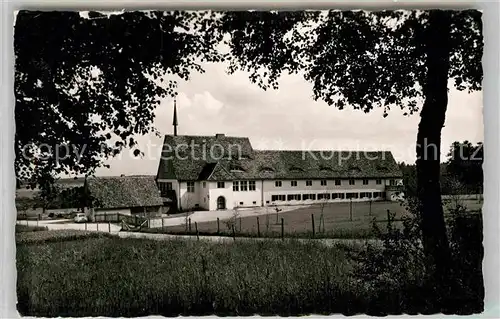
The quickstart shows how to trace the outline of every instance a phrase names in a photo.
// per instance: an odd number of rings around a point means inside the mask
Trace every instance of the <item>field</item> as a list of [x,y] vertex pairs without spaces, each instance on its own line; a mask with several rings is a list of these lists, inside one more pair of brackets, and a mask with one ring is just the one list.
[[367,310],[368,301],[350,277],[351,265],[345,252],[340,248],[328,248],[322,245],[273,242],[268,241],[227,244],[215,244],[175,240],[162,242],[132,239],[106,238],[102,237],[75,241],[40,243],[36,245],[18,245],[17,250],[19,311],[24,315],[37,316],[141,316],[151,314],[161,314],[166,316],[206,314],[214,313],[239,315],[257,313],[265,314],[320,313],[340,312],[351,313]]
[[[238,217],[237,212],[234,219],[196,223],[192,222],[189,228],[189,218],[187,224],[160,228],[147,229],[146,232],[163,232],[175,234],[195,234],[197,228],[199,235],[233,235],[232,225],[236,236],[267,237],[277,237],[281,236],[282,227],[281,223],[283,218],[283,232],[286,237],[313,237],[313,217],[314,219],[314,237],[321,238],[370,238],[376,236],[373,232],[373,220],[382,230],[387,226],[387,210],[394,214],[394,227],[401,227],[401,218],[409,214],[399,202],[373,202],[370,206],[370,202],[355,202],[351,203],[336,203],[324,205],[313,205],[282,213],[276,213],[273,208],[269,208],[269,215]],[[462,200],[468,210],[473,211],[480,209],[482,204],[475,200]],[[210,215],[218,212],[205,212]]]

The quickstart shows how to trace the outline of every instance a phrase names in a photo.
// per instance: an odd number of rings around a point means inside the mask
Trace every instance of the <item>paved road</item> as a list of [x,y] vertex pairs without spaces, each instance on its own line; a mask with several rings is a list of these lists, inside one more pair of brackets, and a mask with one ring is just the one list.
[[[226,220],[232,218],[234,214],[234,210],[226,210],[222,211],[198,211],[194,212],[187,217],[191,219],[191,223],[197,222],[199,223],[204,222],[216,221],[218,217],[221,220]],[[257,216],[269,214],[275,214],[276,212],[271,206],[267,209],[263,207],[258,207],[256,208],[247,208],[238,210],[238,217]],[[179,217],[171,217],[163,219],[163,226],[171,226],[184,225],[186,222],[186,214],[180,214]],[[291,211],[301,208],[308,207],[308,205],[302,205],[300,206],[286,206],[278,207],[281,209],[280,213]],[[159,217],[158,219],[151,219],[150,228],[162,227],[162,221]]]
[[[104,223],[87,223],[86,225],[83,223],[75,223],[69,220],[45,220],[35,221],[29,220],[28,223],[29,226],[37,226],[46,227],[50,230],[71,229],[83,230],[94,231],[113,232],[117,232],[121,230],[121,225],[112,224]],[[20,220],[15,223],[22,225],[27,225],[26,220]]]
[[[112,224],[102,223],[97,224],[93,223],[87,223],[87,230],[90,231],[111,232],[121,238],[140,238],[156,240],[198,240],[196,236],[192,235],[153,234],[149,233],[129,232],[120,231],[121,226]],[[378,240],[374,239],[293,239],[305,243],[313,241],[318,242],[330,247],[340,243],[357,247],[366,245],[368,243],[379,245],[382,243]],[[199,236],[199,240],[215,243],[232,243],[235,241],[249,241],[272,240],[281,241],[281,238],[260,238],[238,237],[234,240],[232,237],[220,236]],[[61,223],[61,220],[46,220],[38,222],[38,226],[45,226],[50,230],[70,229],[85,230],[85,224],[69,223]],[[33,226],[37,225],[37,221],[28,221],[28,225]],[[17,221],[18,224],[26,225],[26,221]],[[291,240],[287,238],[286,240]]]

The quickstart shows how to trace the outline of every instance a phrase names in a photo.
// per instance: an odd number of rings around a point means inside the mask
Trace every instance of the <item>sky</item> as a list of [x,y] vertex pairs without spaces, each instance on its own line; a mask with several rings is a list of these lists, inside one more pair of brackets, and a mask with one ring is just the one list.
[[[415,147],[418,124],[420,119],[418,113],[405,117],[400,109],[390,109],[388,117],[384,118],[382,109],[374,109],[369,114],[348,107],[340,110],[321,101],[315,101],[312,97],[312,86],[299,75],[289,75],[281,77],[279,89],[265,91],[249,81],[248,73],[241,71],[231,75],[227,74],[224,64],[204,64],[205,74],[193,73],[189,82],[180,82],[178,86],[177,108],[178,116],[178,135],[214,135],[219,132],[229,136],[248,137],[254,149],[305,150],[356,150],[361,151],[390,150],[398,162],[415,163]],[[445,125],[442,131],[442,161],[445,160],[448,149],[452,142],[468,140],[474,143],[484,141],[482,92],[467,93],[458,91],[450,87],[448,108]],[[96,175],[105,176],[146,174],[156,175],[163,138],[151,134],[137,138],[140,148],[145,152],[145,156],[141,158],[134,157],[128,149],[118,157],[107,161],[111,168],[98,168]],[[173,134],[172,118],[173,114],[173,98],[165,98],[156,110],[155,127],[162,134]]]

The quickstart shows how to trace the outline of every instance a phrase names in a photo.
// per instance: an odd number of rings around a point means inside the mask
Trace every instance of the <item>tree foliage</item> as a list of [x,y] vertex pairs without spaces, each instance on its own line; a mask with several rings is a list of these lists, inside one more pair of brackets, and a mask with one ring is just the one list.
[[[62,173],[91,174],[95,168],[103,164],[103,159],[118,154],[123,148],[136,146],[135,135],[153,132],[154,109],[163,97],[176,95],[176,79],[188,80],[191,72],[203,72],[200,63],[204,61],[218,62],[223,57],[214,49],[218,39],[208,31],[215,20],[215,13],[199,12],[127,12],[117,15],[106,15],[91,11],[86,17],[77,12],[52,12],[20,11],[16,17],[14,42],[15,60],[16,133],[15,137],[16,171],[19,178],[30,180],[32,186],[42,184],[45,176]],[[165,84],[164,75],[170,75]],[[133,153],[138,156],[141,151],[137,150]]]
[[[417,103],[424,98],[422,89],[426,81],[425,51],[423,44],[430,11],[332,11],[325,12],[231,12],[223,17],[223,29],[232,34],[227,43],[231,49],[231,70],[240,69],[252,72],[251,78],[265,88],[277,86],[279,75],[285,72],[293,73],[300,72],[313,86],[313,96],[341,109],[347,106],[367,112],[376,107],[383,107],[386,112],[392,107],[399,106],[409,114],[418,111]],[[482,35],[481,13],[474,10],[448,11],[452,21],[450,37],[451,49],[449,78],[453,79],[457,90],[480,90],[482,77],[481,59],[483,46]]]
[[483,183],[483,170],[482,168],[484,155],[483,154],[483,143],[478,143],[475,145],[468,141],[461,142],[455,141],[450,147],[449,153],[447,155],[448,157],[446,173],[455,177],[455,178],[469,189],[477,192],[481,190]]

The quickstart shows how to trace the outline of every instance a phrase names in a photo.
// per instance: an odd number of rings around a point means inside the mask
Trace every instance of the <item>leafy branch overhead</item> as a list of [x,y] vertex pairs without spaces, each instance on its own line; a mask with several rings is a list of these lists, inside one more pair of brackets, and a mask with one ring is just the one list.
[[[229,61],[229,74],[238,70],[248,71],[251,80],[263,88],[277,88],[282,72],[299,74],[313,84],[313,97],[342,109],[348,106],[368,112],[375,107],[383,107],[386,115],[391,107],[400,106],[408,115],[418,111],[417,102],[423,99],[422,87],[425,83],[426,66],[423,40],[429,11],[391,11],[373,12],[361,11],[225,12],[179,11],[170,12],[140,11],[118,14],[20,11],[16,19],[14,44],[16,57],[15,87],[16,103],[16,172],[21,179],[31,178],[34,184],[42,182],[43,176],[65,173],[90,174],[109,157],[116,155],[124,149],[137,147],[134,137],[156,131],[153,125],[154,111],[163,97],[176,95],[177,80],[188,80],[191,72],[203,72],[202,63]],[[450,71],[449,75],[458,90],[480,90],[482,77],[481,64],[482,45],[481,12],[469,11],[452,11]],[[66,146],[60,149],[56,162],[55,145]],[[137,156],[142,153],[137,148],[133,153]]]
[[[429,11],[331,11],[325,12],[232,12],[223,17],[224,29],[232,34],[228,44],[231,49],[231,72],[238,69],[251,72],[250,78],[264,88],[277,87],[279,77],[283,72],[303,74],[305,79],[313,84],[313,95],[316,100],[320,99],[341,109],[348,105],[367,112],[376,107],[383,107],[386,115],[390,107],[398,105],[410,115],[418,110],[417,104],[423,97],[421,88],[425,85],[426,64],[423,38],[428,19]],[[480,90],[482,78],[481,60],[483,47],[481,13],[473,10],[449,11],[452,16],[451,37],[451,49],[449,77],[454,80],[455,87],[460,90]]]
[[[133,136],[153,132],[154,109],[158,106],[161,98],[176,95],[176,79],[188,80],[191,72],[203,72],[201,62],[218,62],[224,57],[214,48],[219,38],[209,35],[209,29],[215,18],[215,13],[197,12],[129,12],[118,15],[105,15],[93,12],[85,16],[77,12],[43,12],[21,11],[16,18],[14,47],[16,56],[15,89],[16,103],[15,113],[16,123],[16,171],[20,179],[31,178],[32,182],[39,183],[45,175],[71,172],[88,174],[103,163],[103,159],[118,154],[123,148],[137,146]],[[55,151],[56,145],[60,147],[59,159],[64,158],[57,163]],[[172,75],[166,84],[162,81],[165,75]],[[74,154],[82,154],[80,159]],[[135,155],[141,154],[136,150]]]

